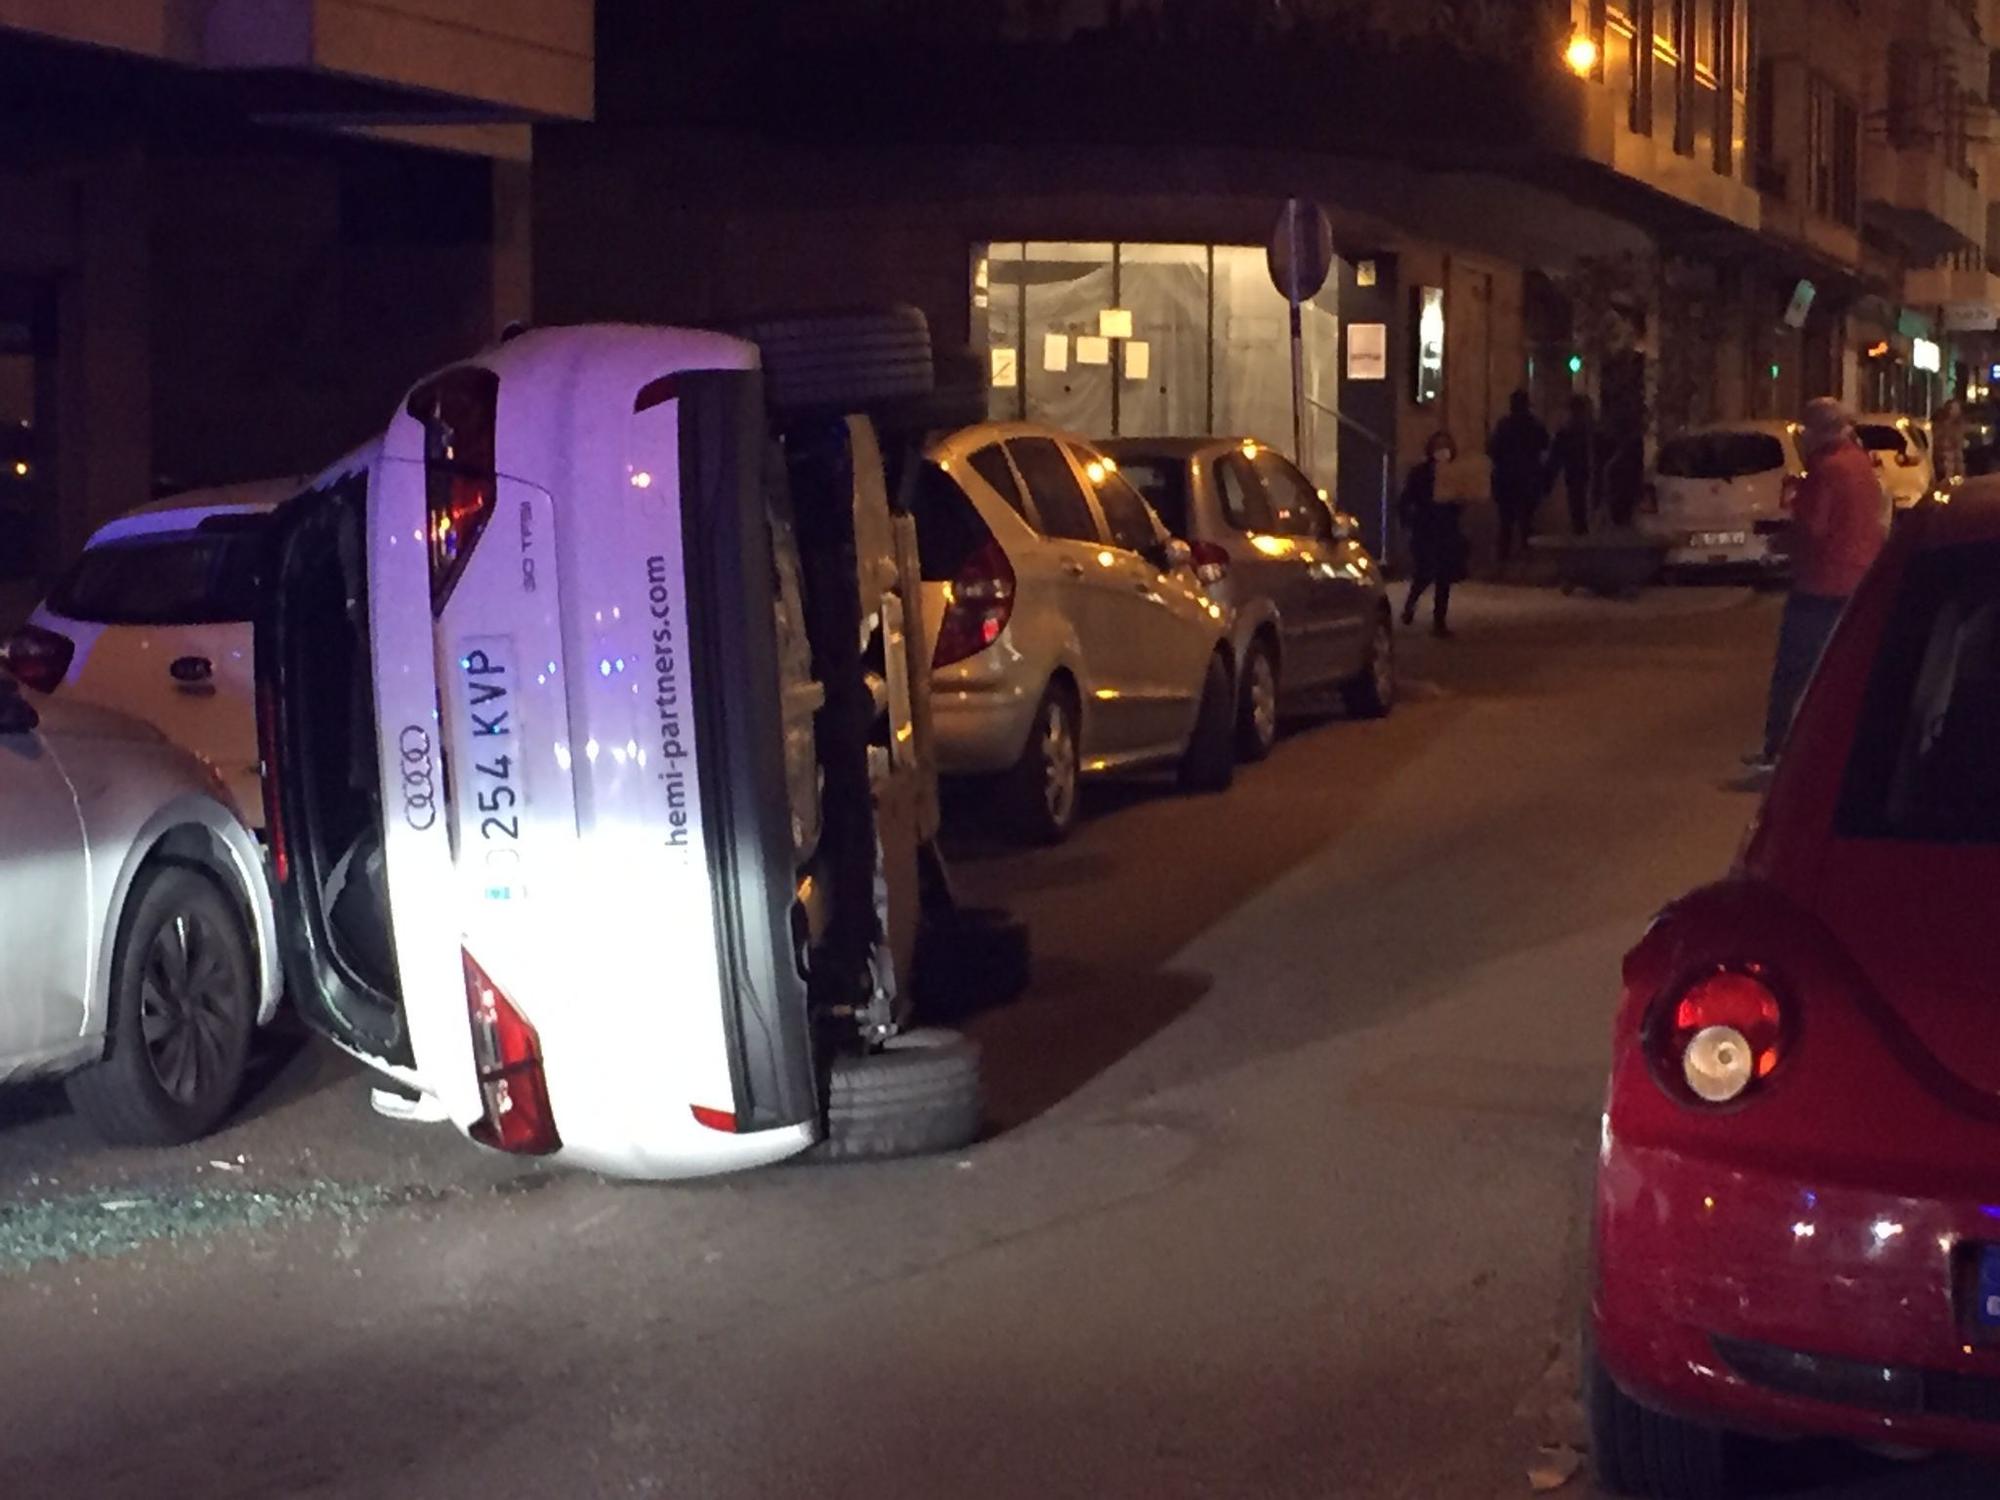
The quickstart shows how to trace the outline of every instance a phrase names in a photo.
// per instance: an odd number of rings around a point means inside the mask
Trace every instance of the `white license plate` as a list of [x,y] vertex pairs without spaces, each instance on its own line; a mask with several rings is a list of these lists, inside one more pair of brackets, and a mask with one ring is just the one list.
[[522,747],[521,705],[511,639],[504,637],[480,637],[465,640],[457,653],[458,755],[454,768],[457,787],[461,866],[477,872],[483,896],[489,901],[510,902],[523,898],[521,840],[527,801]]
[[1732,532],[1707,532],[1695,533],[1690,540],[1690,546],[1695,549],[1723,548],[1740,547],[1748,544],[1748,533],[1740,531]]

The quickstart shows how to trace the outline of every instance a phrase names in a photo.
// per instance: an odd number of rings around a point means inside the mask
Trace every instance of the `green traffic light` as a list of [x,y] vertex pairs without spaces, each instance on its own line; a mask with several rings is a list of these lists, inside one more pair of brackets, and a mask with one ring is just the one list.
[[1584,364],[1583,358],[1579,355],[1572,355],[1568,362],[1568,370],[1573,376],[1578,375],[1582,372]]

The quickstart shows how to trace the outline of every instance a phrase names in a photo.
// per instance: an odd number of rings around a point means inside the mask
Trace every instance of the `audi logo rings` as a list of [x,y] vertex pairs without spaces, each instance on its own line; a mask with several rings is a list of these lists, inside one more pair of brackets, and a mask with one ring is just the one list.
[[432,741],[428,731],[417,725],[408,725],[401,732],[399,738],[401,786],[404,818],[407,825],[419,833],[435,827],[438,818],[437,792],[432,757]]

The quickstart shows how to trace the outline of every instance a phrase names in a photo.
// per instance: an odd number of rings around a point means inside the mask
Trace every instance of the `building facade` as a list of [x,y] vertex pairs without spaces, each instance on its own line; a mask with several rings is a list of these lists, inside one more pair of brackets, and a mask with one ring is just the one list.
[[528,313],[530,124],[589,118],[595,91],[594,20],[589,0],[99,0],[83,6],[0,0],[0,428],[0,610],[18,608],[102,521],[168,488],[306,470],[331,460],[379,421],[408,379],[489,339],[500,322]]

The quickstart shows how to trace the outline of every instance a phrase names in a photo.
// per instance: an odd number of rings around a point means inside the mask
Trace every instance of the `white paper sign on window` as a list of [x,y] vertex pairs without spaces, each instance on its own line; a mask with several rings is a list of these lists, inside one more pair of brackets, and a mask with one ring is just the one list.
[[1099,315],[1099,335],[1106,338],[1130,339],[1134,332],[1133,313],[1128,309],[1102,309]]
[[1011,347],[995,347],[990,352],[990,382],[993,389],[1012,389],[1018,386],[1018,351]]
[[1068,370],[1070,361],[1070,341],[1067,334],[1051,332],[1045,336],[1043,351],[1043,368],[1046,372],[1060,373]]
[[1150,372],[1150,346],[1147,341],[1128,340],[1125,346],[1124,375],[1127,380],[1138,382],[1148,380]]
[[1101,336],[1082,335],[1075,340],[1076,362],[1081,366],[1103,366],[1110,364],[1110,340]]
[[1347,379],[1358,381],[1379,381],[1388,379],[1388,330],[1386,324],[1374,323],[1349,324],[1348,335]]

